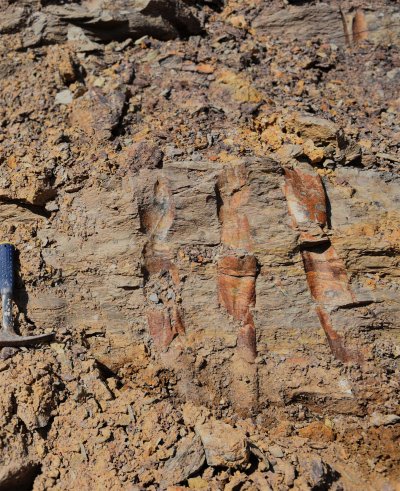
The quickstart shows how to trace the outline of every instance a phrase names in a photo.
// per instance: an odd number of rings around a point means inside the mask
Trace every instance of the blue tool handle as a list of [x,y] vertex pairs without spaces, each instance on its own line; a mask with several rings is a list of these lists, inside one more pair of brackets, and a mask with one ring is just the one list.
[[14,284],[14,253],[15,249],[13,245],[9,243],[0,243],[0,290],[3,294],[3,292],[12,292]]

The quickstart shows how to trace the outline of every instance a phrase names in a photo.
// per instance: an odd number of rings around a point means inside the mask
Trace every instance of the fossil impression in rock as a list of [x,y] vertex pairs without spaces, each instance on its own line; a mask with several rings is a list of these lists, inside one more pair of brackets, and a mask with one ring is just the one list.
[[334,356],[341,361],[360,360],[362,356],[346,345],[343,338],[335,329],[331,322],[330,313],[335,308],[351,307],[356,301],[350,287],[344,263],[339,257],[323,229],[328,225],[327,202],[326,194],[320,177],[311,165],[306,163],[293,162],[291,166],[284,166],[285,178],[284,190],[293,225],[300,233],[299,239],[302,257],[308,285],[312,296],[317,305],[316,311],[327,338],[329,345]]
[[[147,206],[143,206],[141,214],[142,226],[147,236],[147,242],[144,248],[144,262],[143,266],[144,272],[145,289],[148,302],[155,306],[147,308],[147,316],[149,331],[155,345],[161,348],[166,348],[178,334],[185,334],[182,312],[176,300],[179,287],[179,274],[176,266],[173,261],[172,254],[168,245],[167,237],[175,216],[175,208],[167,179],[161,177],[155,182],[152,200]],[[170,287],[165,298],[159,298],[156,293],[150,293],[149,286],[153,281],[157,287],[161,282],[161,275],[167,275]]]
[[248,219],[241,207],[247,203],[249,196],[249,188],[247,180],[246,170],[244,166],[233,166],[225,169],[219,177],[217,187],[220,201],[219,218],[221,225],[221,242],[224,248],[224,253],[218,262],[218,271],[217,275],[219,304],[223,306],[229,314],[241,323],[237,342],[239,350],[245,357],[251,360],[256,357],[256,334],[253,316],[250,310],[255,304],[256,299],[255,288],[257,268],[257,262],[255,256],[251,254],[252,244]]

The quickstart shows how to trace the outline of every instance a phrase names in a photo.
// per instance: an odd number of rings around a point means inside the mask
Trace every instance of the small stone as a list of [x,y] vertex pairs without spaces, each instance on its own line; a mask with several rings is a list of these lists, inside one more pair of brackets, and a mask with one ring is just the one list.
[[159,301],[159,299],[156,293],[152,293],[151,295],[150,293],[149,299],[151,302],[158,303]]
[[1,349],[0,354],[0,360],[6,360],[11,357],[19,351],[18,348],[12,347],[5,347]]
[[67,32],[67,39],[75,45],[78,52],[81,53],[103,50],[103,46],[97,43],[90,40],[86,35],[83,29],[78,26],[70,25]]
[[314,421],[305,427],[300,429],[298,432],[299,436],[310,439],[317,442],[329,442],[334,440],[334,433],[332,429],[323,423],[319,421]]
[[299,157],[303,155],[303,149],[301,145],[293,144],[285,144],[280,148],[278,149],[276,153],[281,161],[284,163],[288,162],[292,159]]
[[281,458],[285,455],[284,454],[280,446],[276,445],[271,445],[268,449],[271,454],[272,455],[276,458]]
[[385,415],[377,412],[373,412],[370,418],[369,425],[370,426],[374,426],[376,427],[389,425],[398,423],[400,420],[400,416],[399,416],[395,414],[391,414]]
[[55,103],[57,104],[68,105],[68,104],[72,103],[73,97],[73,96],[70,90],[68,88],[57,93],[55,99]]
[[171,87],[169,87],[165,89],[159,94],[163,97],[167,99],[170,97],[171,93]]
[[135,40],[134,44],[137,46],[146,46],[149,42],[149,36],[147,35],[145,35],[139,38],[140,39]]
[[306,456],[299,456],[299,463],[298,472],[305,478],[312,489],[328,489],[327,483],[332,482],[338,478],[338,473],[321,459],[318,455],[308,455]]
[[188,484],[190,489],[203,489],[208,487],[208,485],[207,481],[206,481],[200,477],[194,477],[196,478],[192,478],[188,479]]
[[240,430],[233,427],[219,420],[212,419],[211,421],[201,425],[196,425],[195,429],[202,441],[205,450],[207,463],[211,466],[220,466],[236,468],[248,462],[249,456],[249,452],[246,439],[244,433]]
[[46,203],[45,208],[46,210],[51,212],[60,210],[58,205],[55,201],[51,201],[51,202]]
[[106,81],[104,77],[98,77],[94,80],[93,85],[96,87],[102,87],[104,86]]
[[244,15],[235,15],[237,16],[233,16],[230,18],[230,22],[232,26],[237,28],[246,29],[248,26],[246,19]]
[[128,38],[123,42],[116,46],[115,51],[120,52],[121,52],[130,45],[132,44],[132,38]]
[[309,139],[304,142],[303,147],[304,153],[310,160],[312,164],[316,164],[320,162],[324,159],[324,152],[323,148],[315,146],[313,140]]
[[184,154],[183,150],[176,148],[178,147],[172,146],[167,146],[165,153],[166,157],[171,157],[171,158],[180,156]]
[[167,296],[166,294],[168,300],[175,299],[175,293],[173,292],[174,291],[169,289],[167,292]]
[[174,457],[167,460],[163,469],[163,477],[162,486],[166,486],[176,484],[182,482],[201,469],[205,462],[205,457],[204,450],[199,437],[191,435],[185,438],[180,442]]

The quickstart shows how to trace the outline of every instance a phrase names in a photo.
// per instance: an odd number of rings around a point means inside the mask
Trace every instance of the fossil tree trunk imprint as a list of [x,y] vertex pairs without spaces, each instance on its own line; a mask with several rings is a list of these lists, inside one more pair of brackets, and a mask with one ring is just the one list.
[[292,168],[285,167],[285,183],[284,190],[288,205],[289,212],[293,220],[293,226],[299,230],[300,236],[301,253],[308,284],[311,294],[317,304],[316,311],[327,338],[329,345],[334,356],[342,361],[361,360],[360,355],[346,347],[343,339],[332,325],[329,313],[331,309],[346,306],[350,306],[356,302],[348,281],[345,266],[337,254],[329,239],[322,230],[327,224],[327,202],[324,188],[320,177],[309,164],[301,163],[295,163]]
[[358,8],[352,21],[352,29],[353,43],[357,44],[358,43],[368,39],[368,27],[365,15],[362,9]]
[[217,184],[217,192],[220,202],[218,213],[221,226],[221,243],[223,252],[218,261],[217,272],[218,302],[240,325],[237,336],[237,348],[231,362],[231,397],[237,412],[246,418],[258,407],[258,386],[257,367],[254,361],[257,355],[256,342],[256,332],[252,313],[250,309],[255,306],[256,298],[256,290],[257,260],[252,253],[253,249],[248,218],[242,208],[248,203],[250,192],[247,171],[244,165],[225,168],[219,177]]
[[158,282],[162,274],[169,273],[172,281],[172,287],[164,298],[158,298],[157,294],[153,294],[153,299],[147,294],[148,300],[158,303],[162,302],[162,306],[149,308],[147,312],[149,331],[156,345],[163,348],[167,347],[178,334],[185,334],[182,312],[175,299],[179,284],[179,275],[167,243],[167,236],[173,222],[175,214],[174,204],[167,180],[160,178],[155,182],[153,200],[150,206],[144,208],[142,215],[142,224],[148,238],[144,251],[144,268],[148,277],[152,276]]
[[252,246],[248,217],[239,209],[249,200],[249,190],[245,168],[241,166],[228,168],[220,175],[217,186],[221,201],[219,212],[219,217],[221,224],[221,242],[227,251],[218,261],[218,295],[219,303],[237,320],[241,322],[241,327],[238,334],[238,348],[244,357],[252,361],[256,356],[256,336],[254,322],[250,308],[255,305],[255,287],[257,268],[257,262],[255,256],[251,254]]

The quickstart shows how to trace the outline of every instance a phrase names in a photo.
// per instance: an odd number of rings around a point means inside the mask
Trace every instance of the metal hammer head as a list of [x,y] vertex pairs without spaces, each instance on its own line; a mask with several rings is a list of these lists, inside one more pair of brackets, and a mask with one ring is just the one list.
[[14,329],[12,315],[12,299],[14,283],[14,253],[15,249],[12,244],[5,242],[0,244],[0,291],[2,299],[3,321],[0,331],[0,347],[4,347],[9,346],[13,347],[24,346],[29,346],[50,340],[54,337],[54,333],[34,336],[21,336],[16,333]]

